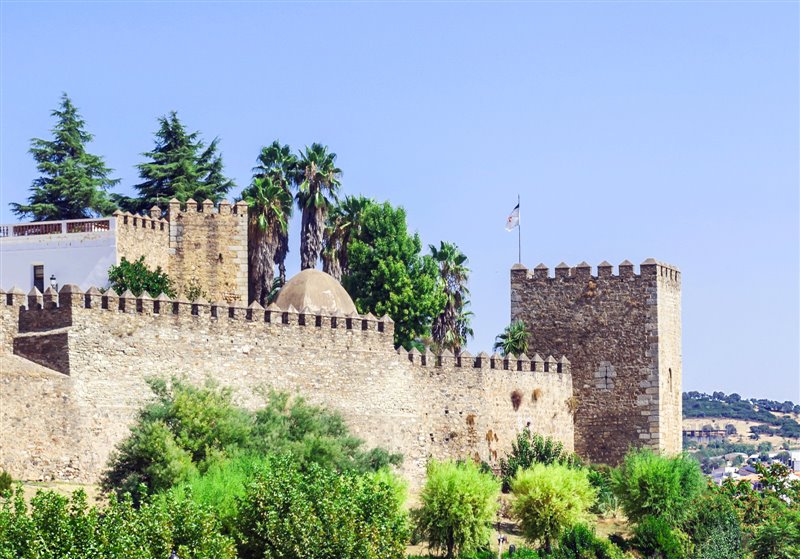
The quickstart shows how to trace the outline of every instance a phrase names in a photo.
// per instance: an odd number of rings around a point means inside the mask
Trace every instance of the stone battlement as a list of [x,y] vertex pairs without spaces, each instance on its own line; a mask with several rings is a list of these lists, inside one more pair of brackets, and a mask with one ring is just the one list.
[[[60,289],[0,292],[0,419],[15,427],[0,432],[0,465],[19,479],[61,479],[96,481],[115,445],[125,437],[141,406],[153,397],[146,381],[147,377],[178,378],[199,385],[210,379],[233,390],[236,402],[249,408],[262,406],[269,389],[282,390],[339,411],[357,436],[405,456],[402,468],[414,487],[420,487],[429,458],[474,459],[496,465],[524,427],[561,440],[569,450],[573,448],[573,383],[567,358],[459,354],[396,350],[393,345],[393,321],[368,315],[332,316],[306,309],[251,306],[124,294],[66,285]],[[18,433],[27,434],[22,445]]]
[[134,214],[127,212],[116,211],[112,215],[117,221],[117,227],[131,227],[145,229],[149,229],[161,231],[168,231],[169,225],[169,220],[160,217],[160,210],[153,208],[159,212],[157,216],[153,216],[153,210],[151,210],[151,216]]
[[491,355],[481,352],[474,356],[469,351],[464,351],[457,355],[448,350],[438,354],[429,351],[423,353],[415,348],[407,352],[402,347],[396,351],[402,355],[406,355],[411,363],[423,367],[445,367],[487,369],[526,372],[568,374],[570,370],[570,363],[564,355],[558,360],[551,355],[544,359],[537,353],[530,359],[524,354],[517,356],[512,354],[505,356],[495,353]]
[[603,262],[594,269],[585,261],[573,267],[563,263],[557,265],[551,278],[549,268],[541,264],[530,270],[520,264],[515,264],[510,273],[511,301],[511,320],[522,320],[530,329],[529,343],[541,351],[568,355],[578,407],[575,416],[575,445],[578,453],[594,461],[609,463],[618,463],[633,442],[670,453],[679,452],[681,447],[681,332],[680,315],[681,275],[677,267],[650,258],[641,263],[637,274],[632,263],[626,260],[619,264],[617,275],[611,263]]
[[512,268],[512,274],[525,274],[528,279],[543,280],[596,279],[616,278],[623,279],[658,276],[666,277],[674,281],[680,281],[680,270],[675,266],[649,258],[640,264],[638,275],[634,270],[634,264],[626,259],[618,265],[618,274],[613,274],[613,265],[605,261],[597,265],[595,275],[591,265],[584,261],[572,267],[563,262],[557,265],[554,270],[554,276],[550,276],[550,269],[542,263],[530,270],[521,264],[515,264]]
[[[388,315],[378,318],[371,314],[330,314],[306,308],[299,310],[291,306],[283,310],[274,303],[265,308],[255,301],[246,307],[227,304],[223,302],[189,301],[179,298],[171,298],[164,294],[154,297],[146,293],[136,298],[130,290],[118,295],[112,288],[102,292],[95,286],[84,292],[76,285],[64,285],[58,293],[51,286],[43,293],[34,288],[27,294],[15,287],[6,292],[0,287],[0,305],[18,307],[19,333],[39,332],[73,325],[73,310],[109,311],[155,318],[222,321],[256,323],[349,331],[372,332],[385,337],[385,345],[393,341],[394,322]],[[467,368],[524,372],[569,374],[570,362],[564,355],[557,359],[549,354],[545,359],[536,352],[530,359],[525,353],[520,356],[480,353],[474,356],[466,350],[455,356],[449,349],[437,354],[430,351],[421,352],[415,348],[409,351],[398,348],[397,353],[407,358],[410,363],[419,367]],[[44,364],[40,359],[28,356],[31,360]],[[55,368],[66,374],[70,371]],[[53,359],[47,360],[51,367]]]
[[[223,215],[247,215],[248,206],[246,202],[240,200],[232,206],[227,200],[222,200],[216,206],[211,200],[207,199],[201,202],[198,202],[190,198],[183,204],[178,200],[174,198],[169,201],[168,208],[169,208],[168,217],[174,218],[179,213],[215,213]],[[152,216],[155,211],[160,211],[159,207],[155,206],[150,211]]]

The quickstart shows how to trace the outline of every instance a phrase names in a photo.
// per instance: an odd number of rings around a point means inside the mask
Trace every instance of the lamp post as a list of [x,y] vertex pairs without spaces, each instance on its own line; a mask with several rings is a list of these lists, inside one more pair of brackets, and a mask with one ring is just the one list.
[[502,556],[503,546],[508,541],[506,537],[502,535],[499,535],[498,539],[497,537],[498,543],[498,559],[501,559]]
[[56,277],[53,273],[50,277],[50,286],[56,291],[58,291],[58,284],[56,280]]

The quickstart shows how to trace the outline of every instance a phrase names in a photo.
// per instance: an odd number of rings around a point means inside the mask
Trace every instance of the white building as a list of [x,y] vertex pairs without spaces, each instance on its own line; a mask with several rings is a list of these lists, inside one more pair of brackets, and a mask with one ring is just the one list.
[[117,217],[106,217],[93,219],[54,221],[0,225],[0,287],[7,289],[17,287],[27,292],[35,286],[42,292],[52,284],[63,285],[69,283],[79,285],[83,290],[93,286],[104,286],[108,284],[108,268],[118,263],[117,238]]

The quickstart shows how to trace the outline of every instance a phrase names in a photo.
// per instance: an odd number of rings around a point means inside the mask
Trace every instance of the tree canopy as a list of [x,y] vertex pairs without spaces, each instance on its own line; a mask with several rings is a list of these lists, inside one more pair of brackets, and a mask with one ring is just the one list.
[[371,313],[377,316],[388,314],[395,321],[395,344],[410,348],[414,341],[429,335],[433,318],[443,311],[446,296],[437,280],[438,272],[436,264],[431,257],[421,255],[421,242],[417,234],[410,235],[407,229],[405,209],[387,203],[371,204],[364,208],[361,218],[361,226],[358,238],[352,239],[348,246],[348,272],[343,277],[343,284],[353,299],[360,313]]
[[183,202],[191,198],[199,202],[209,199],[216,203],[220,201],[235,183],[224,175],[222,156],[217,152],[219,139],[215,138],[207,145],[199,138],[200,132],[188,132],[174,110],[159,119],[159,128],[155,134],[155,146],[153,150],[142,154],[150,160],[137,165],[142,182],[133,186],[139,195],[132,198],[115,194],[114,198],[122,209],[136,213],[148,210],[153,206],[162,205],[174,197]]
[[38,221],[91,218],[100,215],[110,215],[116,208],[106,191],[120,181],[109,177],[113,170],[106,166],[102,157],[88,153],[85,147],[94,137],[85,130],[85,122],[67,94],[63,92],[59,107],[50,114],[58,119],[52,130],[53,140],[32,138],[30,151],[36,162],[37,169],[41,175],[32,182],[28,204],[10,203],[12,210],[19,218],[29,218]]

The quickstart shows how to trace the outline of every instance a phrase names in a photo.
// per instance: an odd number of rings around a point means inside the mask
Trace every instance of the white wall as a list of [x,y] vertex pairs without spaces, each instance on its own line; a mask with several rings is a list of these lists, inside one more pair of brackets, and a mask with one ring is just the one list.
[[51,275],[55,275],[58,285],[62,286],[69,283],[79,285],[84,291],[92,286],[105,287],[108,283],[108,268],[117,263],[115,220],[111,219],[111,230],[89,232],[0,237],[0,286],[7,291],[16,286],[27,293],[33,286],[33,265],[44,265],[44,287],[49,286]]

